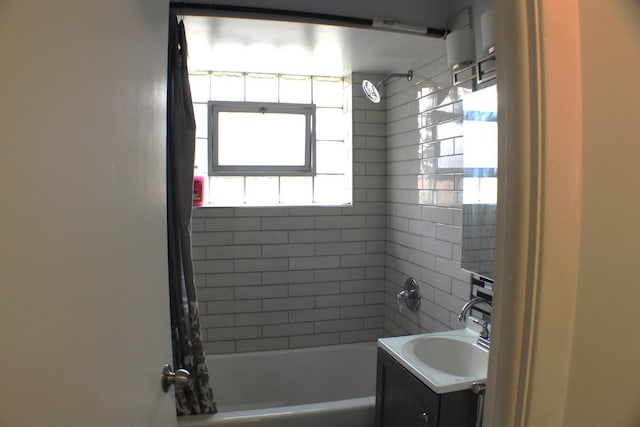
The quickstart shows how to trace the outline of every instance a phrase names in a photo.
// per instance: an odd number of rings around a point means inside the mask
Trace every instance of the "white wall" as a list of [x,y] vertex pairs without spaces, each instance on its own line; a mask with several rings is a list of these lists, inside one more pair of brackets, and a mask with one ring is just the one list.
[[[636,195],[639,182],[637,162],[640,157],[640,134],[638,130],[638,112],[640,108],[640,49],[639,3],[614,0],[607,2],[580,1],[580,27],[582,67],[583,125],[582,214],[579,288],[577,293],[575,327],[564,426],[595,425],[640,426],[640,395],[638,391],[638,362],[640,358],[640,342],[633,333],[638,317],[637,303],[640,299],[640,285],[637,278],[640,247],[640,200]],[[604,64],[617,64],[613,77]]]
[[153,1],[65,2],[27,2],[7,0],[0,3],[0,41],[5,48],[0,83],[0,192],[2,199],[0,230],[0,373],[0,426],[62,426],[175,425],[175,410],[172,398],[161,391],[159,378],[162,365],[171,360],[166,253],[165,141],[168,4]]
[[[456,317],[470,294],[470,274],[461,269],[462,217],[462,96],[471,90],[471,81],[453,88],[443,41],[430,55],[406,66],[414,69],[414,80],[396,79],[385,86],[386,101],[377,105],[367,101],[359,87],[363,75],[353,76],[354,207],[260,208],[201,208],[195,210],[192,223],[195,260],[201,314],[207,353],[254,351],[374,340],[381,336],[438,331],[463,327]],[[422,304],[419,311],[398,313],[395,298],[407,277],[416,277],[422,292]]]
[[[484,58],[488,54],[482,48],[482,41],[481,18],[482,14],[493,9],[493,0],[454,0],[449,2],[449,18],[459,13],[465,8],[469,8],[470,12],[470,24],[474,31],[476,51],[476,59]],[[449,28],[451,31],[457,28]]]
[[[282,349],[366,341],[374,341],[383,334],[384,313],[385,211],[385,141],[385,103],[374,104],[367,101],[360,87],[364,75],[358,73],[348,77],[345,92],[348,133],[353,145],[353,205],[342,207],[321,206],[256,208],[252,207],[223,208],[205,207],[194,210],[192,224],[196,280],[205,348],[208,353],[222,353]],[[381,79],[381,75],[367,76],[374,80]]]
[[[637,20],[640,5],[623,1],[599,2],[573,0],[560,3],[552,0],[515,3],[502,0],[498,9],[505,18],[500,25],[498,54],[506,52],[498,71],[501,82],[500,100],[505,112],[500,123],[501,162],[506,179],[501,182],[501,196],[508,196],[499,207],[499,236],[498,277],[506,285],[497,289],[494,338],[490,360],[487,404],[489,423],[494,426],[532,425],[559,426],[608,425],[635,427],[640,424],[640,404],[637,391],[637,362],[640,358],[640,344],[633,338],[637,317],[634,303],[640,299],[640,288],[636,282],[640,205],[633,192],[638,182],[636,169],[639,152],[637,125],[640,61],[637,48],[640,36]],[[622,64],[613,77],[603,64]]]
[[[451,72],[448,67],[443,43],[439,51],[433,51],[433,59],[413,64],[414,78],[411,82],[399,78],[387,86],[387,224],[385,322],[385,332],[390,335],[431,332],[463,327],[457,319],[457,314],[470,295],[470,274],[460,268],[462,235],[462,163],[463,143],[461,99],[464,93],[469,91],[471,81],[458,87],[452,87]],[[416,313],[406,309],[400,314],[397,309],[395,297],[410,276],[419,282],[422,296],[421,306]]]

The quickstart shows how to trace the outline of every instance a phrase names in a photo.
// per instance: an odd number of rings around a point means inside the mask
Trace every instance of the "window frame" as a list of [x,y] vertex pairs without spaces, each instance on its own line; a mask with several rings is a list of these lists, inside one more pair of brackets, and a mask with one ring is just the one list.
[[[208,176],[315,176],[316,172],[316,108],[315,104],[276,103],[260,102],[213,101],[209,101],[207,107],[209,129],[208,130]],[[220,165],[218,161],[218,116],[219,112],[226,112],[299,114],[305,116],[305,164],[301,166],[297,165],[292,166],[286,165]]]

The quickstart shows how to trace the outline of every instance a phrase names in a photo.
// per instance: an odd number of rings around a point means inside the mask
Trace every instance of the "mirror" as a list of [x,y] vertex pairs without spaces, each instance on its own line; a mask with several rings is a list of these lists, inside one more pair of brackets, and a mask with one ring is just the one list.
[[463,187],[463,211],[462,268],[490,279],[494,278],[496,231],[497,173],[497,91],[495,85],[468,94],[463,99],[463,122],[464,144],[463,166],[464,170]]

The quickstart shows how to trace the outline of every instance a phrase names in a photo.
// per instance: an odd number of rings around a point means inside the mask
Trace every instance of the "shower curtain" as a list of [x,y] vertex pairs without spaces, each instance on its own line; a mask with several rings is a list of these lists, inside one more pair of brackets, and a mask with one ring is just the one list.
[[200,335],[200,327],[191,253],[191,232],[190,225],[193,191],[193,171],[195,144],[195,122],[187,69],[187,47],[183,22],[172,13],[170,17],[169,34],[169,53],[167,111],[167,204],[170,304],[173,356],[174,367],[186,369],[192,374],[192,384],[184,389],[175,390],[177,414],[181,415],[215,413],[217,410],[209,382],[209,377]]

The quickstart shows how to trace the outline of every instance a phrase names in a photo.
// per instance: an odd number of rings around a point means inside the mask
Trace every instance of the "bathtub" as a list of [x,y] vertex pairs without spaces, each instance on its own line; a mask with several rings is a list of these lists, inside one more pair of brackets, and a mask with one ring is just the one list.
[[372,427],[374,420],[376,362],[376,342],[299,349],[207,356],[213,390],[219,410],[218,414],[178,417],[178,427],[238,427],[242,426],[269,427]]

